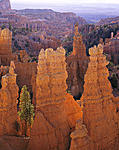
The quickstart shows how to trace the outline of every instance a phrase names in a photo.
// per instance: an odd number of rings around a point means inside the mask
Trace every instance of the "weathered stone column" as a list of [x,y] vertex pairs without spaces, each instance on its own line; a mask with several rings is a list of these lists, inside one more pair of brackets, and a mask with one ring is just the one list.
[[18,87],[16,83],[16,74],[14,73],[14,69],[15,67],[14,62],[11,62],[9,70],[9,73],[2,77],[2,87],[0,91],[0,135],[15,135],[16,133],[15,122],[17,119],[17,105],[18,91]]

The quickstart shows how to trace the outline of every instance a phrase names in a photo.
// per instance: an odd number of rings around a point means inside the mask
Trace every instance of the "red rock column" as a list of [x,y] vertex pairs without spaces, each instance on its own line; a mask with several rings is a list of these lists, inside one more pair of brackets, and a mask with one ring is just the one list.
[[78,29],[78,25],[75,25],[75,31],[74,36],[73,47],[73,51],[72,55],[73,55],[84,56],[82,57],[86,56],[86,49],[84,44],[83,43],[82,36],[79,32]]

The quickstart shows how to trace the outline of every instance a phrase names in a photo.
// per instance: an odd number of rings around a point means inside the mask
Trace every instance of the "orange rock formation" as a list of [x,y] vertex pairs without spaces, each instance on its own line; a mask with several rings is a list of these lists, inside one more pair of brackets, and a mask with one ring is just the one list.
[[9,67],[7,66],[1,66],[0,69],[0,87],[1,89],[1,84],[2,76],[6,75],[9,71]]
[[67,115],[68,122],[70,127],[70,129],[74,130],[75,129],[76,121],[84,116],[83,115],[82,109],[74,99],[73,96],[72,96],[69,94],[67,94],[66,97],[66,99],[64,103],[65,107],[65,111]]
[[86,49],[84,44],[83,43],[82,36],[79,32],[78,29],[79,31],[78,26],[76,23],[75,27],[75,31],[74,35],[75,33],[74,38],[73,47],[73,51],[72,55],[76,55],[80,57],[82,56],[82,57],[86,56]]
[[5,66],[9,65],[12,60],[17,60],[16,56],[12,54],[12,33],[8,30],[10,29],[6,29],[2,30],[0,28],[0,66],[2,64],[3,65],[7,65]]
[[[102,45],[98,45],[100,46],[92,48],[89,50],[90,56],[90,61],[85,77],[84,92],[81,98],[81,104],[83,107],[83,121],[84,125],[86,125],[88,132],[88,134],[91,140],[90,142],[91,146],[91,150],[103,149],[106,150],[117,150],[118,148],[118,128],[117,123],[118,125],[116,110],[116,106],[114,102],[114,98],[112,94],[112,90],[111,85],[108,79],[109,74],[108,70],[105,66],[109,63],[106,60],[106,56],[103,55],[103,49]],[[78,140],[81,142],[82,139],[78,138],[77,143],[74,136],[70,136],[72,137],[72,144],[71,149],[76,149],[73,147],[79,147],[80,150],[80,147],[87,141],[83,141],[83,143],[79,143]],[[85,149],[87,150],[88,143],[81,150]]]
[[[65,81],[67,76],[65,69],[65,62],[64,64],[65,59],[64,52],[65,54],[64,49],[58,49],[57,52],[56,52],[51,49],[47,49],[46,52],[43,50],[41,50],[39,57],[38,71],[36,81],[36,90],[37,88],[36,95],[36,116],[35,121],[33,127],[32,136],[32,140],[30,141],[29,150],[36,149],[59,149],[66,149],[68,145],[68,137],[69,127],[67,122],[63,104],[65,99],[65,95],[66,85]],[[46,143],[43,142],[46,141]]]
[[78,120],[76,125],[76,129],[75,130],[71,135],[72,140],[70,150],[91,150],[91,146],[90,139],[88,135],[88,132],[85,125],[82,123],[82,120]]
[[67,80],[68,90],[70,90],[73,96],[77,97],[78,98],[80,97],[83,92],[84,76],[86,72],[88,64],[88,57],[86,55],[86,49],[84,44],[83,43],[81,34],[78,31],[78,25],[75,25],[75,32],[73,46],[73,53],[69,56],[68,56],[66,60],[67,64],[67,68],[68,76]]
[[[59,149],[64,150],[68,148],[69,144],[69,138],[70,128],[71,128],[75,127],[75,123],[77,119],[80,119],[81,114],[78,114],[78,107],[79,109],[81,108],[77,104],[73,103],[74,101],[71,97],[69,103],[65,102],[66,98],[66,96],[68,100],[69,98],[66,94],[66,91],[67,87],[65,82],[67,77],[65,59],[65,50],[62,48],[58,48],[55,52],[51,49],[47,49],[46,51],[42,50],[41,51],[39,57],[38,70],[36,80],[36,115],[31,135],[31,139],[28,148],[28,150],[33,150],[33,149],[37,150],[39,149],[48,150]],[[69,105],[70,102],[72,102],[69,107],[70,109],[72,104],[73,109],[72,113],[67,111],[66,105]],[[75,118],[72,123],[72,116],[76,117]],[[76,112],[77,116],[73,114]]]
[[111,38],[110,39],[106,39],[105,41],[104,48],[104,53],[108,54],[109,55],[108,58],[110,56],[111,57],[111,61],[116,65],[118,65],[119,63],[119,51],[118,53],[119,45],[119,35],[118,31],[117,34],[114,38],[113,35],[113,31],[111,34]]
[[28,54],[27,54],[26,50],[21,50],[20,53],[20,62],[24,63],[28,62],[29,58]]
[[[21,54],[22,62],[11,62],[10,67],[3,67],[3,65],[0,69],[2,80],[2,87],[0,90],[0,145],[2,145],[2,149],[23,150],[65,150],[70,148],[70,150],[118,150],[119,130],[119,98],[115,98],[112,93],[111,85],[108,79],[109,73],[106,67],[108,63],[105,56],[103,54],[103,49],[102,45],[89,49],[90,57],[90,63],[89,61],[87,72],[86,72],[86,66],[88,62],[88,59],[84,51],[84,48],[80,34],[78,32],[78,25],[75,28],[76,31],[74,39],[74,50],[71,56],[67,57],[68,82],[71,88],[72,93],[75,92],[74,97],[80,91],[83,84],[83,78],[85,82],[84,87],[84,91],[80,101],[78,103],[74,100],[72,96],[66,93],[67,86],[66,81],[67,76],[65,58],[65,50],[61,47],[54,51],[51,49],[41,50],[39,57],[38,67],[36,63],[29,63],[24,60],[24,55],[26,55],[24,52]],[[33,94],[34,105],[36,106],[36,112],[35,119],[32,130],[30,140],[25,141],[21,136],[21,138],[11,137],[9,136],[3,137],[3,135],[16,135],[15,122],[17,118],[17,105],[16,101],[18,96],[18,87],[16,83],[16,71],[18,75],[17,82],[20,88],[25,84],[32,90]],[[12,55],[9,45],[2,44],[2,47],[0,44],[0,56],[1,60],[5,57]],[[11,37],[11,33],[7,29],[5,35]],[[8,60],[2,61],[0,61],[4,64],[8,63],[12,57]],[[8,41],[9,38],[4,38],[3,42]],[[5,45],[6,49],[4,50],[9,52],[2,52]],[[70,132],[71,134],[71,147],[70,144]],[[13,139],[15,139],[15,144],[13,143]],[[86,73],[85,78],[82,76]],[[17,149],[17,143],[19,146]],[[26,148],[28,143],[28,149]],[[80,48],[78,43],[80,43]],[[8,73],[8,68],[9,68],[9,73]],[[80,86],[80,81],[82,81]]]
[[[2,77],[2,76],[6,74],[8,71],[8,65],[9,65],[11,60],[15,60],[15,72],[17,75],[16,82],[17,80],[17,85],[21,88],[25,85],[27,86],[29,91],[32,93],[34,92],[35,94],[34,88],[32,89],[35,83],[34,82],[36,81],[32,80],[32,74],[34,77],[34,73],[36,76],[37,67],[37,63],[28,63],[29,57],[25,50],[21,50],[19,55],[13,54],[12,51],[12,33],[7,29],[1,30],[0,28],[0,65],[4,65],[6,66],[1,66],[0,71],[0,81]],[[18,55],[19,57],[19,63],[18,60]],[[33,96],[35,95],[34,93]]]
[[[17,118],[17,105],[16,101],[18,96],[18,88],[16,82],[20,88],[25,84],[32,93],[33,91],[33,102],[36,107],[36,115],[34,124],[29,145],[29,149],[38,149],[36,148],[45,149],[60,149],[64,150],[69,147],[69,135],[72,130],[74,130],[76,124],[76,120],[81,119],[80,107],[74,100],[72,96],[66,93],[67,86],[66,81],[67,76],[65,58],[65,51],[63,48],[59,48],[55,51],[49,49],[45,51],[43,49],[40,53],[39,57],[38,70],[36,71],[37,63],[29,63],[26,54],[23,50],[20,54],[20,62],[11,63],[10,67],[1,67],[2,87],[0,91],[0,105],[1,111],[0,116],[1,120],[0,129],[0,135],[17,135],[15,127],[15,121]],[[0,48],[1,55],[1,60],[5,60],[2,58],[8,58],[8,54],[10,59],[6,59],[5,61],[1,61],[2,65],[7,65],[13,57],[11,46],[11,32],[7,29],[2,31],[5,38],[2,39],[3,43]],[[47,146],[43,141],[47,141],[48,142]],[[21,147],[25,145],[22,143]],[[7,72],[9,68],[9,74]],[[38,71],[37,75],[35,74]],[[4,45],[8,42],[8,44]]]
[[1,30],[0,28],[0,45],[1,43],[0,50],[0,55],[11,55],[12,53],[12,46],[11,48],[12,42],[12,32],[8,31],[10,30],[8,29]]
[[16,84],[16,74],[14,73],[14,69],[15,67],[14,62],[11,62],[9,70],[9,73],[2,77],[2,87],[0,91],[0,135],[6,135],[4,134],[11,135],[15,135],[16,133],[15,125],[15,121],[17,118],[17,104],[18,90],[18,86]]

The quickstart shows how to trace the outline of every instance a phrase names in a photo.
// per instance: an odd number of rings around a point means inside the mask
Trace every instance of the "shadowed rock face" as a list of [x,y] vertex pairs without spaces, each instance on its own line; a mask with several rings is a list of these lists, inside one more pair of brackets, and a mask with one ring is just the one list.
[[12,150],[10,147],[8,143],[7,143],[2,139],[0,139],[0,149],[3,150]]
[[84,76],[86,72],[88,65],[88,63],[89,59],[87,55],[86,57],[86,49],[84,44],[83,43],[82,37],[80,33],[78,31],[78,25],[75,25],[75,29],[73,45],[73,51],[71,55],[66,58],[67,68],[68,76],[67,80],[68,90],[70,90],[73,96],[77,99],[79,99],[81,95],[83,92]]
[[0,0],[0,11],[7,11],[11,9],[10,1],[8,0]]
[[119,33],[118,31],[115,37],[113,37],[113,31],[111,34],[111,38],[110,39],[106,39],[106,41],[104,45],[104,53],[108,54],[108,55],[113,63],[116,65],[118,65],[119,63],[119,51],[118,53],[119,45]]

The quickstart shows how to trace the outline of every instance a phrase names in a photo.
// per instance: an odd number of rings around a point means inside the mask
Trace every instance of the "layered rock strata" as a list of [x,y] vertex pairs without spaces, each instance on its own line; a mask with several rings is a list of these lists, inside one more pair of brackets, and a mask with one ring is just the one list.
[[0,49],[0,55],[11,55],[12,53],[12,32],[8,31],[10,30],[8,29],[1,30],[0,28],[0,46],[1,44]]
[[67,115],[68,122],[71,130],[72,132],[74,130],[76,125],[76,121],[79,119],[82,119],[83,117],[83,112],[81,107],[74,99],[72,95],[68,94],[67,94],[65,99],[66,99],[64,103],[66,115]]
[[76,124],[76,127],[74,132],[72,132],[71,137],[72,138],[70,150],[91,150],[91,141],[88,135],[88,132],[85,125],[82,123],[82,120],[78,120]]
[[81,102],[83,106],[83,121],[86,126],[88,131],[88,135],[89,135],[93,143],[92,150],[95,149],[95,150],[99,149],[112,150],[116,150],[118,145],[118,135],[117,124],[116,111],[116,107],[113,101],[114,98],[112,94],[112,90],[111,85],[108,79],[109,74],[108,69],[107,70],[106,66],[108,63],[105,56],[103,54],[103,49],[102,45],[98,45],[98,47],[91,48],[89,51],[90,55],[90,61],[85,77],[84,92],[81,98]]
[[1,30],[0,28],[0,65],[4,65],[5,66],[10,65],[10,62],[14,60],[15,61],[17,61],[17,56],[12,54],[12,32],[7,29]]
[[73,44],[73,53],[69,56],[66,58],[67,66],[68,77],[67,80],[68,90],[70,90],[73,96],[77,98],[81,98],[80,97],[83,92],[84,76],[86,72],[88,64],[88,60],[89,60],[87,56],[86,55],[86,49],[84,44],[83,43],[82,37],[80,33],[78,31],[78,25],[75,25],[75,32]]
[[2,77],[2,87],[0,91],[0,135],[14,135],[16,134],[15,123],[15,122],[17,118],[17,104],[18,90],[18,86],[16,84],[16,74],[14,73],[14,69],[15,67],[14,62],[11,62],[9,70],[9,73]]
[[[73,104],[75,108],[71,114],[67,112],[66,111],[66,105],[65,101],[67,96],[66,91],[67,87],[65,82],[67,77],[66,69],[65,56],[65,51],[63,48],[59,48],[55,51],[52,50],[54,49],[41,50],[39,57],[38,68],[36,80],[36,115],[34,123],[31,134],[31,139],[28,148],[28,150],[39,150],[37,149],[52,150],[60,149],[64,150],[68,148],[69,144],[69,140],[70,128],[76,127],[75,126],[75,124],[76,120],[80,118],[80,114],[74,117],[77,119],[71,124],[71,119],[74,112],[79,112],[76,110],[79,104],[74,104],[72,101],[72,106]],[[68,119],[68,114],[70,114]]]

